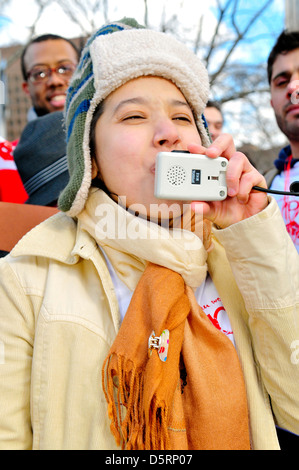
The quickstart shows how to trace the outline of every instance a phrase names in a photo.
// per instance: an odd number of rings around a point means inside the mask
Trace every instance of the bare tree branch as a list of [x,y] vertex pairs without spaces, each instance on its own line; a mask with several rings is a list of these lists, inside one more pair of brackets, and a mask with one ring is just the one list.
[[147,26],[148,26],[148,4],[147,0],[144,0],[144,25]]
[[[229,49],[224,59],[216,72],[211,75],[211,84],[213,84],[216,78],[223,70],[227,64],[229,59],[239,43],[246,35],[250,29],[261,15],[265,9],[267,9],[269,5],[274,1],[272,0],[267,0],[264,4],[253,16],[248,22],[243,32],[240,32],[238,28],[234,27],[237,34],[235,39],[232,45]],[[233,23],[235,22],[234,18],[235,12],[234,10],[233,19]]]
[[219,100],[221,104],[223,104],[232,101],[244,98],[256,93],[262,93],[269,92],[269,87],[260,87],[262,88],[254,89],[255,88],[248,90],[241,90],[243,91],[233,93],[229,95],[223,97]]
[[[87,19],[86,8],[82,2],[78,2],[74,0],[72,5],[69,4],[68,0],[60,0],[59,3],[60,6],[68,17],[76,24],[79,26],[84,35],[90,34],[91,30],[92,30],[92,26],[90,24],[90,29],[86,29],[86,28],[82,19]],[[77,12],[76,8],[74,8],[74,4],[76,6],[79,11],[79,15]]]
[[[267,31],[255,28],[257,21],[267,19],[265,12],[275,0],[260,0],[257,7],[251,3],[238,0],[215,0],[213,12],[217,11],[213,23],[213,30],[208,33],[209,40],[202,35],[208,18],[199,9],[197,18],[193,16],[192,21],[193,27],[189,24],[183,24],[182,20],[187,10],[187,0],[180,0],[179,4],[176,9],[172,8],[172,2],[160,0],[160,15],[154,28],[168,33],[178,37],[197,53],[203,57],[210,75],[211,94],[229,109],[227,104],[238,100],[238,108],[232,110],[235,120],[238,113],[240,102],[249,108],[256,103],[255,97],[266,95],[269,91],[264,64],[244,63],[244,56],[239,60],[235,52],[248,45],[256,46],[257,42],[270,37]],[[36,15],[29,29],[30,38],[35,34],[39,20],[51,4],[56,3],[73,23],[77,25],[83,36],[89,35],[97,26],[100,15],[105,22],[109,21],[110,13],[115,12],[112,2],[108,0],[35,0],[36,7]],[[158,0],[143,0],[144,12],[144,23],[148,28],[152,17],[151,9]],[[266,119],[258,130],[263,130],[267,141],[269,137]],[[18,52],[7,59],[7,69],[19,56]],[[0,0],[0,9],[11,5],[13,0]],[[268,21],[268,31],[272,25]],[[242,117],[242,125],[246,121]],[[261,112],[261,119],[264,117]]]
[[109,21],[108,20],[108,15],[109,17],[108,12],[109,8],[108,4],[108,0],[103,0],[103,13],[105,22]]
[[38,10],[37,15],[34,21],[29,29],[30,32],[29,35],[30,38],[34,36],[35,34],[36,28],[38,21],[43,13],[46,7],[52,3],[52,0],[36,0],[36,3],[38,7]]
[[212,39],[210,43],[210,48],[209,46],[208,51],[205,58],[205,62],[207,66],[208,67],[210,59],[215,47],[215,43],[217,38],[219,34],[219,30],[224,18],[225,14],[227,11],[232,1],[233,0],[228,0],[222,9],[221,4],[219,0],[217,0],[219,14],[217,23]]
[[197,33],[194,44],[194,50],[195,54],[197,54],[199,50],[201,41],[202,34],[203,18],[204,20],[203,16],[200,16],[197,32]]

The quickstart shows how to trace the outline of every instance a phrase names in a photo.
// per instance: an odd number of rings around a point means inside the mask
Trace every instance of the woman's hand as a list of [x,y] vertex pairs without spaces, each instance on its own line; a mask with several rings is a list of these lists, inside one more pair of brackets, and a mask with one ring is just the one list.
[[267,194],[252,189],[253,186],[267,187],[264,177],[258,171],[249,161],[243,153],[237,152],[231,135],[227,134],[221,134],[208,148],[195,144],[190,144],[187,149],[192,153],[203,154],[211,158],[215,158],[219,156],[225,157],[229,161],[226,176],[228,196],[224,201],[204,202],[192,202],[191,207],[197,213],[202,213],[204,217],[210,220],[218,226],[224,228],[256,214],[265,208],[268,204],[268,198]]

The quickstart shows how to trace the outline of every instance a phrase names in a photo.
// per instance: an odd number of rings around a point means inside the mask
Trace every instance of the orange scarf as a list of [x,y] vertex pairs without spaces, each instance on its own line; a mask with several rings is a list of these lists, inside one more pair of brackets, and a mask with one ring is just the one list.
[[[117,336],[103,365],[103,388],[108,404],[108,413],[111,420],[111,430],[118,444],[124,449],[158,450],[209,449],[226,449],[230,450],[250,449],[248,414],[245,386],[239,360],[234,346],[226,336],[215,328],[198,305],[192,289],[185,284],[181,275],[169,269],[149,263],[135,290],[129,307]],[[166,328],[170,331],[168,355],[165,363],[161,361],[156,348],[149,354],[148,339],[154,329],[158,337]]]
[[[246,449],[250,448],[246,396],[242,373],[235,348],[226,336],[215,328],[198,305],[193,292],[206,279],[207,267],[207,253],[212,249],[211,222],[198,218],[190,211],[186,211],[181,219],[175,220],[179,227],[168,230],[134,216],[110,199],[103,191],[91,189],[85,209],[78,216],[79,227],[89,233],[104,250],[120,279],[134,292],[128,310],[115,340],[103,365],[103,388],[107,400],[112,432],[118,444],[127,449]],[[148,356],[148,340],[152,332],[159,337],[165,328],[170,331],[168,355],[166,362],[162,362],[156,349]],[[117,231],[120,226],[126,235]]]

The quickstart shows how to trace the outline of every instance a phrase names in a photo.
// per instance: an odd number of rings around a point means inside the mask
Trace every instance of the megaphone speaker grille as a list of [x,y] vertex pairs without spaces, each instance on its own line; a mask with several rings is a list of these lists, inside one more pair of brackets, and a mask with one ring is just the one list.
[[186,179],[186,172],[184,168],[179,165],[175,165],[170,168],[169,169],[167,173],[167,179],[170,184],[174,186],[178,186],[184,183]]

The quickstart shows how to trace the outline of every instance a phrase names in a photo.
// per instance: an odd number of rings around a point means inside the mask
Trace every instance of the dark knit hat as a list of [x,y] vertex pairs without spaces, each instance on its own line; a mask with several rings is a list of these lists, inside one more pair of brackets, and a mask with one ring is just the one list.
[[90,38],[82,52],[80,61],[71,81],[67,96],[65,113],[67,136],[67,153],[69,165],[70,179],[69,183],[59,198],[59,208],[72,216],[78,215],[84,208],[91,184],[90,126],[96,106],[102,101],[113,91],[132,79],[144,76],[159,76],[172,81],[182,92],[193,111],[203,144],[209,146],[210,140],[206,125],[202,114],[209,96],[209,84],[207,70],[197,56],[183,44],[167,34],[147,29],[137,24],[135,20],[129,19],[124,19],[120,21],[105,25]]
[[22,134],[18,144],[13,153],[15,162],[21,178],[29,197],[25,203],[39,205],[49,205],[55,203],[58,199],[60,193],[65,187],[69,181],[69,177],[66,153],[66,143],[63,114],[62,112],[53,112],[29,122],[25,128]]

